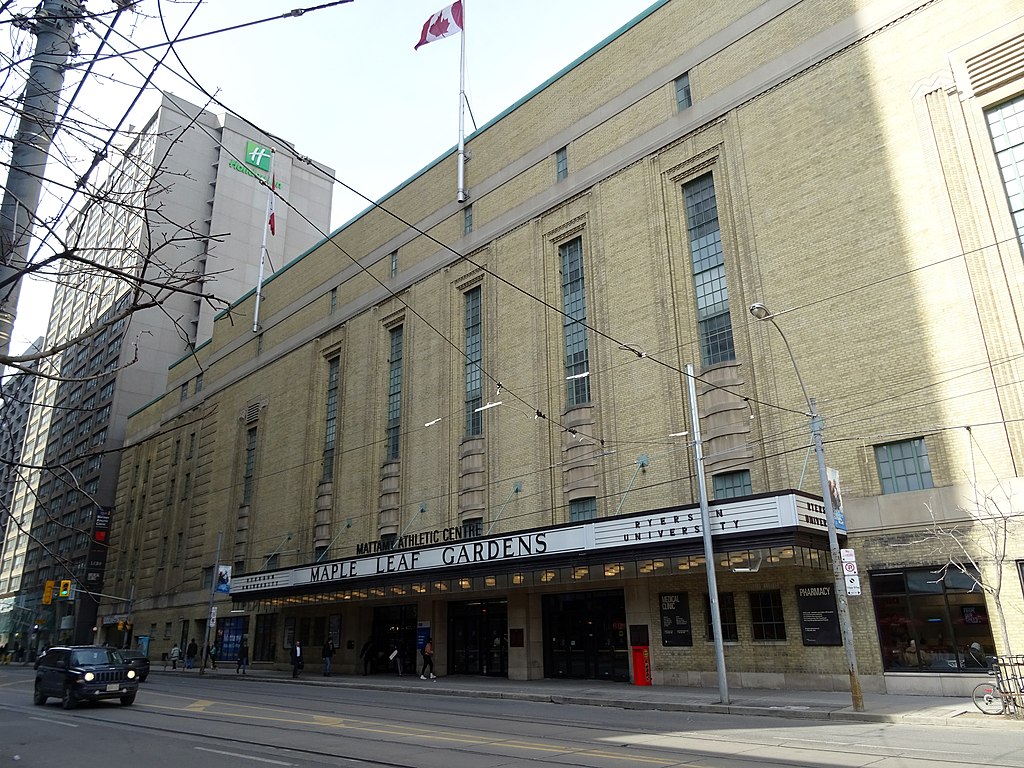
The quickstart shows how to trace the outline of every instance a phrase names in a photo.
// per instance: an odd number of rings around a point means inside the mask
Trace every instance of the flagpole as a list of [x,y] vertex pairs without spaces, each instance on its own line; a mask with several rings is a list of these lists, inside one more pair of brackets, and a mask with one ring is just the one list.
[[457,202],[461,203],[466,200],[465,186],[464,182],[465,150],[464,110],[465,100],[465,43],[466,33],[465,29],[466,7],[466,0],[462,1],[462,29],[460,35],[460,76],[459,109],[458,161],[457,180]]
[[267,187],[269,191],[264,219],[264,224],[260,254],[258,278],[256,288],[253,329],[253,333],[259,333],[259,313],[262,294],[262,287],[264,276],[265,261],[267,254],[267,233],[273,202],[274,189],[273,191],[274,176],[273,171],[275,150],[271,149],[270,176],[271,180]]

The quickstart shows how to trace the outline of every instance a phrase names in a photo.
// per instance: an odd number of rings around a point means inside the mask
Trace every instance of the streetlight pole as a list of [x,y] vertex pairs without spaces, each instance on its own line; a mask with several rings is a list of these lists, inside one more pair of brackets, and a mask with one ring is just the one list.
[[860,684],[853,633],[843,572],[834,511],[829,490],[822,438],[823,421],[816,408],[815,400],[809,397],[787,338],[779,325],[775,322],[774,315],[764,304],[757,302],[748,307],[751,315],[758,320],[767,320],[775,327],[783,341],[808,408],[811,434],[816,454],[831,557],[838,616],[843,644],[846,654],[853,709],[858,712],[864,711],[863,693]]

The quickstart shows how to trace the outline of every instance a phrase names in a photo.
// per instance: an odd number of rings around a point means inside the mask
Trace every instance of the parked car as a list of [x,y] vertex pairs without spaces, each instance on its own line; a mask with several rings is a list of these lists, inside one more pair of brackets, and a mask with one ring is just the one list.
[[137,671],[140,683],[147,680],[150,669],[150,660],[145,654],[138,650],[130,649],[121,649],[117,652]]
[[49,697],[60,698],[64,709],[73,709],[79,702],[118,698],[121,704],[127,706],[134,702],[139,687],[139,673],[122,656],[120,651],[102,646],[55,646],[44,652],[35,662],[35,676],[33,700],[36,705],[43,705]]

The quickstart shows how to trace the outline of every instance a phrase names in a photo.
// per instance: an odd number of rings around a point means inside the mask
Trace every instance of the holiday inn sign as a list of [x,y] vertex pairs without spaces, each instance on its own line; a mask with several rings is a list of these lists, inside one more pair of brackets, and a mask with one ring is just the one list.
[[[257,178],[267,183],[272,163],[273,150],[254,141],[248,139],[244,156],[244,164],[233,158],[228,162],[228,166],[235,171]],[[280,190],[283,186],[282,182],[276,181],[275,187]]]

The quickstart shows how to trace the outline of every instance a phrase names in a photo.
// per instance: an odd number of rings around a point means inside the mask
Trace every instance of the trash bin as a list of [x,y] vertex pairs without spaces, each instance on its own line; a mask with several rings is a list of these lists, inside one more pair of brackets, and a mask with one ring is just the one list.
[[634,685],[641,686],[648,686],[652,685],[649,646],[632,646],[633,678]]

